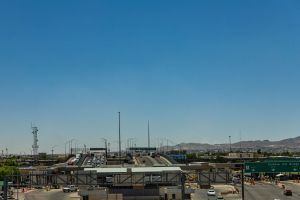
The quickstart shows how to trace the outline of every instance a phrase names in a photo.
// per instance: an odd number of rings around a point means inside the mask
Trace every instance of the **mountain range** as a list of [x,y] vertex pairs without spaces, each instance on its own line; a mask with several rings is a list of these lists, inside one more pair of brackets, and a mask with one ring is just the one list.
[[[243,151],[256,151],[259,149],[266,152],[282,152],[287,151],[294,152],[299,151],[300,153],[300,136],[298,136],[298,137],[285,139],[277,141],[263,140],[244,141],[233,143],[231,145],[231,149],[234,151],[242,150]],[[220,144],[196,143],[181,143],[174,146],[168,146],[169,150],[177,150],[198,151],[228,151],[230,148],[230,144],[226,143]]]

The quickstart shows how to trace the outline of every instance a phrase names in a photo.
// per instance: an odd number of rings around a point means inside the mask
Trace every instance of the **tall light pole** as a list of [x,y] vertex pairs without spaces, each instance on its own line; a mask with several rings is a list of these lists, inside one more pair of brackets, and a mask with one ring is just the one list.
[[121,135],[120,124],[121,126],[120,122],[121,118],[120,120],[120,112],[118,112],[119,124],[119,157],[121,162]]
[[51,147],[52,156],[52,160],[54,157],[53,156],[54,148],[58,146],[56,145],[55,145]]
[[69,142],[70,141],[67,141],[64,143],[65,147],[65,160],[67,157],[67,148],[66,147]]
[[74,138],[70,140],[70,153],[72,156],[72,145],[73,141],[76,141],[76,138],[75,140]]
[[[79,145],[80,147],[80,145],[79,141],[75,139],[76,143],[75,141],[75,154],[78,154],[78,148],[80,150]],[[79,152],[80,152],[81,151],[79,151]]]
[[148,147],[150,150],[150,133],[149,120],[148,121]]
[[229,136],[229,148],[230,152],[232,152],[231,143],[231,136]]
[[131,149],[133,146],[133,145],[135,138],[128,138],[127,141],[127,145],[129,153],[131,153]]
[[107,139],[104,138],[100,138],[104,141],[105,145],[105,154],[107,160]]

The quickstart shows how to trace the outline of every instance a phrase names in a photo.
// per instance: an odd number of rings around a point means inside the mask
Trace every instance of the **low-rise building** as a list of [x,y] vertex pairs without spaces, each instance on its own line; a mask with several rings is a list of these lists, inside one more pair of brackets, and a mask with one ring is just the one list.
[[251,152],[233,152],[235,153],[231,152],[233,153],[229,153],[227,157],[226,155],[226,158],[231,159],[250,159],[262,157],[262,155],[257,153]]

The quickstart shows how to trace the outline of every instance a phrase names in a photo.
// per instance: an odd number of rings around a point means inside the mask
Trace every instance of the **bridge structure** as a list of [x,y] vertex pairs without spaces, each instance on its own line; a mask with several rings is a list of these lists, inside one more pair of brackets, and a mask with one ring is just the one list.
[[[89,186],[87,187],[95,186],[112,188],[132,188],[136,186],[147,188],[151,187],[168,186],[182,186],[187,182],[194,182],[201,186],[201,185],[219,183],[230,183],[230,172],[225,170],[219,170],[214,166],[191,166],[185,165],[183,166],[153,167],[116,167],[112,168],[108,167],[96,168],[91,168],[71,167],[64,170],[33,170],[29,172],[15,175],[0,176],[0,180],[4,180],[4,193],[6,193],[10,183],[11,186],[18,187],[33,187],[50,186],[57,187],[67,185]],[[231,167],[229,166],[222,166],[222,168]]]

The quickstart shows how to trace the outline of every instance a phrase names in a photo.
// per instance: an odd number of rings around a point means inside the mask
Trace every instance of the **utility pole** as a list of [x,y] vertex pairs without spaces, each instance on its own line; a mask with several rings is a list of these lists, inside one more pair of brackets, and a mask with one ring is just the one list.
[[169,140],[167,139],[166,138],[167,142],[167,154],[169,150],[169,142],[168,144]]
[[105,145],[105,154],[107,160],[107,139],[103,138],[101,139],[104,141]]
[[185,187],[186,175],[183,173],[181,173],[181,178],[180,176],[181,180],[181,194],[182,200],[185,200]]
[[231,143],[231,136],[229,136],[229,149],[230,151],[228,152],[232,152]]
[[7,177],[8,176],[4,175],[4,183],[3,188],[4,200],[5,200],[9,199],[7,198],[8,192],[8,182]]
[[245,198],[244,193],[244,170],[245,162],[243,162],[242,167],[241,174],[242,178],[241,176],[242,186],[242,200],[246,199]]
[[240,152],[242,152],[242,142],[241,144],[242,140],[241,142],[242,138],[241,135],[241,131],[240,129],[239,135],[240,139],[239,137],[240,141]]
[[65,147],[65,160],[67,157],[67,152],[66,147],[68,143],[68,141],[64,143]]
[[150,148],[150,132],[149,123],[149,119],[148,121],[148,148]]
[[55,146],[52,146],[51,150],[52,154],[52,161],[54,158],[54,154],[53,156],[54,148],[58,146],[57,145],[53,145]]
[[121,118],[120,120],[120,112],[118,112],[119,124],[119,158],[121,163],[121,135],[120,124],[121,126],[120,122]]
[[70,140],[70,154],[73,155],[73,153],[72,149],[73,145],[72,145],[74,140],[75,141],[77,140],[73,138],[73,139]]

